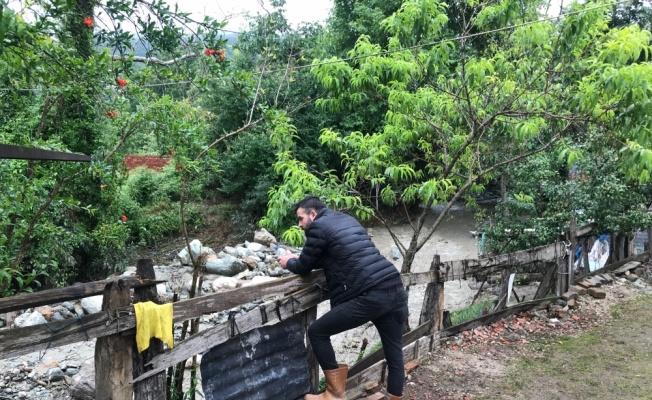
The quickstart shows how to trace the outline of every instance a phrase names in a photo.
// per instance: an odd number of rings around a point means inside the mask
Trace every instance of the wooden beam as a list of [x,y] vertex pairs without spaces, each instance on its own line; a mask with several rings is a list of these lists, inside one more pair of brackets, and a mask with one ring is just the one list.
[[551,297],[549,298],[524,302],[519,304],[494,313],[488,314],[478,318],[445,329],[440,332],[441,337],[445,337],[454,335],[466,330],[468,330],[491,323],[516,313],[530,310],[534,308],[545,306],[561,298],[559,297]]
[[[0,330],[0,359],[18,356],[45,349],[48,345],[54,347],[70,344],[92,338],[101,337],[129,330],[135,328],[135,320],[134,307],[131,305],[110,313],[102,312],[81,317],[79,324],[72,324],[68,321],[59,321],[48,325],[44,324],[13,329]],[[228,309],[257,300],[268,298],[286,293],[290,293],[307,288],[314,288],[316,284],[325,285],[325,279],[323,273],[320,269],[305,277],[295,276],[284,278],[254,286],[241,288],[178,302],[173,304],[174,322],[180,322],[207,314]]]
[[[349,376],[353,376],[363,371],[378,362],[384,360],[384,351],[381,347],[359,361],[350,368],[348,372]],[[427,321],[413,330],[403,335],[402,343],[404,347],[412,343],[425,335],[427,335],[430,328],[430,321]]]
[[92,159],[87,155],[40,149],[4,144],[0,144],[0,159],[12,159],[33,160],[56,161],[88,162]]
[[113,279],[73,285],[64,288],[45,290],[31,293],[21,294],[10,297],[0,299],[0,313],[4,313],[14,311],[71,300],[75,300],[83,298],[102,294],[107,284],[118,279],[122,279],[133,288],[141,288],[150,287],[167,281],[161,280],[141,279],[137,277],[122,277]]
[[265,303],[241,316],[234,316],[233,320],[223,323],[202,331],[175,345],[174,349],[169,349],[153,358],[149,365],[152,369],[132,381],[135,383],[166,369],[168,366],[176,364],[223,343],[236,336],[246,333],[267,323],[279,322],[317,306],[320,302],[326,299],[318,289],[309,288],[282,299]]
[[621,261],[606,265],[599,269],[584,275],[577,277],[574,281],[575,284],[585,278],[593,276],[599,274],[616,270],[630,262],[635,261],[645,262],[650,260],[650,253],[645,252],[626,259]]
[[441,260],[439,255],[435,255],[431,264],[430,270],[435,272],[437,277],[436,282],[427,284],[419,320],[419,326],[429,321],[432,325],[427,333],[431,334],[442,329],[441,328],[444,302],[444,283],[439,276],[439,265]]
[[558,242],[553,244],[526,250],[488,258],[477,260],[470,259],[464,260],[447,261],[441,263],[440,271],[445,281],[459,280],[462,279],[466,280],[479,274],[485,276],[489,274],[498,273],[507,268],[522,266],[531,264],[538,261],[551,261],[565,253],[564,242]]
[[[95,348],[95,399],[100,400],[133,400],[133,388],[130,382],[133,373],[132,366],[132,353],[134,336],[115,335],[98,338]],[[101,310],[110,312],[130,304],[130,288],[124,279],[107,283]]]
[[[364,393],[364,391],[360,390],[360,386],[370,381],[374,381],[381,382],[385,381],[386,369],[386,361],[382,359],[357,372],[353,373],[349,370],[346,387],[347,391],[347,398],[352,399],[359,398],[357,393]],[[428,352],[432,346],[434,341],[438,341],[438,334],[432,335],[422,336],[415,339],[408,343],[403,343],[403,352],[404,360],[410,360],[417,359]]]
[[[157,400],[166,398],[166,373],[164,371],[134,385],[133,389],[134,393],[134,400]],[[164,346],[162,340],[155,338],[151,338],[149,348],[138,354],[137,344],[135,340],[131,343],[133,354],[133,379],[149,370],[150,369],[146,366],[153,357],[164,351]],[[134,303],[151,301],[159,305],[157,288],[152,286],[147,288],[139,288],[134,290]],[[139,259],[136,266],[138,275],[144,278],[155,279],[155,274],[153,260],[149,259]]]
[[575,237],[587,236],[588,235],[592,233],[594,228],[595,228],[595,223],[591,223],[575,228],[574,233]]
[[[70,324],[70,321],[59,321],[48,325],[44,324],[13,329],[0,330],[0,359],[18,356],[36,351],[43,350],[48,346],[55,347],[74,343],[92,338],[101,337],[135,328],[135,320],[134,309],[132,305],[119,310],[110,315],[106,313],[98,313],[84,316],[79,320],[79,324]],[[308,288],[314,288],[316,293],[320,293],[318,286],[325,286],[325,278],[322,270],[317,270],[306,276],[292,276],[254,286],[245,287],[201,297],[178,302],[173,304],[174,322],[180,322],[207,314],[225,310],[257,300],[269,298],[298,291]],[[434,274],[430,272],[410,274],[402,276],[403,282],[411,282],[415,284],[423,284],[431,282]]]

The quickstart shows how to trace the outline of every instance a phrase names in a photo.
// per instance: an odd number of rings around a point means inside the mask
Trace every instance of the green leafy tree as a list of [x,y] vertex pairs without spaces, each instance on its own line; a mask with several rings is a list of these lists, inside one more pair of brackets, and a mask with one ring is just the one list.
[[[159,81],[191,80],[197,89],[205,82],[207,76],[220,74],[225,65],[218,55],[223,43],[220,37],[221,23],[209,18],[199,22],[162,2],[63,2],[43,0],[30,3],[22,9],[10,9],[4,1],[0,3],[0,78],[1,115],[0,142],[5,143],[88,154],[94,159],[91,165],[3,160],[2,195],[3,212],[0,221],[1,264],[11,270],[0,284],[1,294],[27,289],[25,276],[38,277],[49,284],[60,285],[72,280],[94,278],[119,270],[127,260],[125,252],[133,221],[124,222],[125,205],[117,201],[123,178],[121,162],[124,151],[133,151],[130,141],[136,137],[161,154],[196,143],[199,148],[207,142],[204,132],[206,115],[184,108],[184,100],[176,100],[155,90]],[[135,36],[148,44],[145,56],[135,56]]]
[[542,153],[527,160],[523,163],[506,168],[503,175],[507,183],[505,201],[498,203],[494,214],[485,218],[483,229],[486,233],[487,249],[492,252],[505,252],[524,249],[553,242],[568,232],[570,220],[574,218],[577,225],[591,223],[595,225],[594,233],[617,233],[623,236],[631,236],[634,231],[652,225],[652,219],[647,210],[651,194],[649,184],[626,178],[617,151],[622,145],[599,135],[589,134],[582,136],[583,141],[574,146],[582,151],[582,157],[575,160],[570,168],[551,151]]
[[[485,183],[504,167],[522,162],[553,147],[570,160],[581,152],[568,144],[571,138],[580,137],[587,131],[625,141],[636,139],[640,151],[648,151],[649,125],[651,64],[637,62],[640,56],[649,54],[650,33],[635,26],[609,30],[610,3],[597,1],[586,5],[574,4],[564,10],[567,15],[557,20],[530,19],[540,5],[506,0],[493,4],[466,3],[477,10],[459,37],[449,38],[442,36],[448,23],[445,4],[432,0],[409,0],[382,24],[391,37],[386,49],[363,36],[349,54],[350,62],[331,59],[330,63],[314,67],[315,76],[330,93],[317,104],[333,110],[354,109],[370,99],[385,102],[388,109],[382,129],[377,131],[341,132],[326,128],[321,135],[322,144],[341,153],[345,171],[341,176],[326,175],[326,180],[294,161],[284,152],[276,169],[286,174],[284,184],[274,189],[271,199],[281,206],[288,199],[296,200],[310,190],[327,198],[335,191],[356,196],[366,208],[361,208],[349,200],[358,212],[369,214],[372,209],[376,218],[385,221],[380,204],[406,208],[419,203],[423,205],[421,213],[410,222],[415,231],[409,243],[403,243],[389,230],[404,256],[402,272],[410,272],[415,255],[433,234],[454,203],[482,190]],[[468,36],[473,28],[487,32],[487,46],[480,48],[471,46]],[[288,226],[282,215],[268,215],[263,224],[272,227]],[[444,204],[444,212],[431,223],[426,223],[431,207],[437,204]],[[649,168],[643,163],[636,163],[643,175]],[[525,7],[528,12],[513,12]],[[626,150],[621,156],[631,159]]]

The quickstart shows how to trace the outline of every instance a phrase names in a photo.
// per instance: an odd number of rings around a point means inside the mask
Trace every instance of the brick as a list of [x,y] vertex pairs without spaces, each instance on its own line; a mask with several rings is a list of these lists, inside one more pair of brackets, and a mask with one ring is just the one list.
[[603,290],[595,288],[591,288],[589,289],[588,290],[588,294],[597,299],[602,299],[606,298],[606,292]]
[[166,166],[170,161],[172,159],[168,156],[155,156],[133,155],[127,155],[124,159],[123,163],[126,169],[130,171],[138,167],[143,166],[161,172],[164,166]]
[[569,291],[567,292],[566,292],[561,296],[564,301],[567,301],[572,299],[576,300],[579,296],[579,295],[577,292],[573,291]]
[[577,301],[574,299],[569,299],[567,302],[567,306],[571,309],[573,309],[577,308]]
[[415,368],[419,366],[420,361],[417,359],[410,361],[405,364],[405,370],[406,374],[408,374],[412,372]]
[[585,280],[584,280],[577,282],[577,286],[579,286],[587,289],[594,286],[594,285],[589,282]]
[[587,293],[587,289],[578,285],[572,285],[569,287],[569,291],[573,291],[578,293],[578,295],[584,295]]

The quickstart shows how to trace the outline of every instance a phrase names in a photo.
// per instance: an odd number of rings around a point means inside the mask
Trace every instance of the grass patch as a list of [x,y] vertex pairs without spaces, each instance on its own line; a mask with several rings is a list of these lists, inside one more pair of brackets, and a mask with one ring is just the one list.
[[530,343],[529,347],[537,356],[531,357],[527,352],[510,366],[508,374],[502,382],[498,382],[480,397],[484,399],[508,398],[529,399],[537,399],[567,398],[571,399],[588,398],[602,400],[618,398],[627,399],[652,399],[648,378],[652,373],[652,296],[644,295],[633,300],[621,303],[610,310],[615,319],[602,326],[576,336],[564,336],[542,339]]
[[493,305],[492,299],[487,301],[479,302],[472,305],[468,307],[451,313],[451,321],[453,325],[457,325],[474,319],[480,317],[482,314],[483,310],[491,309]]

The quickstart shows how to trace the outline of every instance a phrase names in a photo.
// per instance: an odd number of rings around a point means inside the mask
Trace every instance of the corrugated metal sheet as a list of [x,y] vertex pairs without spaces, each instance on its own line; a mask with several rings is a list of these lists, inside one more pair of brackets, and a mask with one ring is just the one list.
[[291,400],[303,397],[310,389],[307,356],[302,327],[302,318],[298,316],[274,325],[260,328],[240,336],[212,349],[201,358],[201,372],[203,390],[206,400]]

